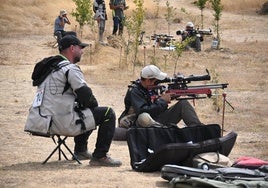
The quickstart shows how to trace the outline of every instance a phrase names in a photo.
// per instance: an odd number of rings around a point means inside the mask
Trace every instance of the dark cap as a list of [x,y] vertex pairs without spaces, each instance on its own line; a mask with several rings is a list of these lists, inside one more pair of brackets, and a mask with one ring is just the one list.
[[60,40],[59,45],[59,50],[61,51],[68,48],[72,45],[77,45],[82,47],[83,48],[87,46],[89,46],[89,44],[83,43],[75,36],[73,35],[67,35],[65,36]]

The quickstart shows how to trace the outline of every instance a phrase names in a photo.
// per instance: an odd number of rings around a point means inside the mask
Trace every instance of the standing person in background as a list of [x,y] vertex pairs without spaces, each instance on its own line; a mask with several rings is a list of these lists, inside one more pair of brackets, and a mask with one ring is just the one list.
[[93,6],[93,10],[95,14],[94,17],[95,20],[97,21],[99,30],[99,42],[100,44],[104,44],[103,37],[103,36],[105,29],[105,23],[107,19],[106,9],[105,2],[104,0],[94,0]]
[[76,37],[76,33],[71,31],[66,31],[64,30],[65,24],[69,24],[70,25],[71,23],[68,18],[67,16],[67,12],[66,10],[62,10],[61,9],[60,14],[55,20],[54,27],[54,36],[58,37],[57,38],[58,45],[62,37],[64,37],[66,35],[75,35]]
[[113,19],[113,25],[114,23],[113,30],[113,35],[117,35],[116,34],[119,29],[118,35],[122,35],[123,33],[123,27],[124,27],[123,23],[125,18],[124,11],[124,10],[128,9],[128,5],[127,7],[126,4],[125,0],[110,0],[109,7],[110,5],[110,9],[112,9]]

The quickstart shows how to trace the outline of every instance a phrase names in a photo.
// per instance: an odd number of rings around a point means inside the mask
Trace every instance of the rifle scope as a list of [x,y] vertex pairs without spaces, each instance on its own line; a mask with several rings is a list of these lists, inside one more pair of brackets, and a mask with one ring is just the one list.
[[179,75],[173,78],[170,78],[168,77],[163,80],[157,80],[157,84],[162,83],[190,83],[192,81],[199,81],[210,80],[211,78],[209,74],[209,73],[205,75],[191,75],[187,77],[185,77],[181,75]]

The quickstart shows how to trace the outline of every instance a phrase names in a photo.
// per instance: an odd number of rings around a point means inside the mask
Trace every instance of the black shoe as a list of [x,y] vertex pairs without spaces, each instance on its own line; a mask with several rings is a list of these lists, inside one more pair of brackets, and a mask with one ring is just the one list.
[[103,166],[118,167],[122,165],[121,161],[114,159],[111,158],[111,157],[105,156],[107,157],[99,158],[92,157],[89,163],[90,165],[95,166]]
[[[74,154],[78,160],[90,160],[92,158],[92,154],[88,151],[84,151],[86,152],[75,152]],[[74,161],[74,156],[73,159]]]

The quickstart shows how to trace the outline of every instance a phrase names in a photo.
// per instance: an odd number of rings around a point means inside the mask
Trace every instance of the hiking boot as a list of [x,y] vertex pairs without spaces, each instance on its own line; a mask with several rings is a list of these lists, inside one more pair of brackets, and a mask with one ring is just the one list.
[[118,167],[122,165],[121,161],[114,159],[110,158],[112,157],[106,156],[102,158],[98,158],[92,157],[89,163],[90,165],[95,166],[103,166]]
[[[74,154],[78,160],[90,160],[92,158],[92,154],[88,151],[83,151],[85,152],[75,152]],[[74,161],[74,156],[73,159]]]

